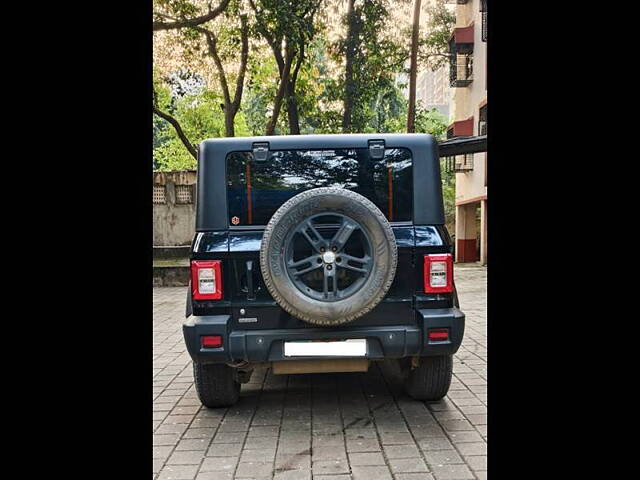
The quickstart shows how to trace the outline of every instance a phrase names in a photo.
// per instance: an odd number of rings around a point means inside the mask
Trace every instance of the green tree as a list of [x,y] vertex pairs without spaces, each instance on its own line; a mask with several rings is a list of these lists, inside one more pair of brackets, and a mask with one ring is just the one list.
[[449,41],[456,23],[456,19],[454,11],[448,9],[445,0],[436,0],[434,4],[427,9],[429,19],[426,24],[428,33],[420,40],[419,45],[418,57],[420,61],[429,66],[432,70],[436,70],[441,67],[447,64],[449,60]]
[[[249,52],[249,28],[247,15],[242,12],[244,0],[224,0],[214,9],[207,2],[207,13],[201,13],[203,7],[199,1],[175,0],[156,0],[157,8],[156,17],[161,19],[158,23],[162,28],[154,26],[155,30],[173,29],[178,31],[181,45],[187,53],[186,57],[202,54],[200,44],[204,38],[207,47],[203,55],[209,56],[215,67],[220,89],[225,120],[225,137],[235,137],[234,120],[240,108],[241,104]],[[231,75],[225,64],[237,64],[237,71]],[[214,22],[217,17],[219,21]]]
[[[219,108],[223,98],[218,92],[209,90],[204,86],[195,91],[182,91],[178,88],[170,89],[171,80],[154,80],[158,109],[175,120],[178,128],[170,122],[173,128],[168,127],[166,123],[154,121],[154,169],[163,171],[191,169],[196,168],[197,154],[195,145],[208,138],[225,136],[225,113]],[[250,134],[243,115],[240,113],[236,116],[234,128],[238,134],[246,136]]]
[[395,86],[396,73],[402,71],[407,54],[406,46],[387,35],[391,21],[389,10],[391,3],[387,0],[363,0],[362,4],[355,0],[349,0],[348,10],[344,20],[347,34],[334,45],[334,57],[337,63],[345,62],[345,75],[339,82],[337,90],[342,92],[343,113],[342,120],[342,129],[344,133],[363,131],[375,123],[375,113],[371,111],[371,106],[381,92],[392,90]]
[[296,85],[299,73],[305,58],[305,50],[315,33],[315,15],[323,0],[248,0],[255,14],[256,20],[256,29],[272,50],[279,73],[279,83],[273,101],[272,113],[266,127],[266,135],[272,135],[275,131],[283,101],[287,112],[290,134],[300,134],[300,126],[298,100],[296,94]]

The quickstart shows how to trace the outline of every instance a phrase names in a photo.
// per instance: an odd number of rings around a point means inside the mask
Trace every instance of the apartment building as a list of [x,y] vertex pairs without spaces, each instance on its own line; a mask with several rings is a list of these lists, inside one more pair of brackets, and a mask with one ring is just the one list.
[[[447,138],[483,135],[487,134],[487,0],[456,0],[456,26],[450,40],[450,84],[453,91],[449,117],[452,121],[447,130]],[[487,263],[487,152],[461,155],[450,159],[449,166],[456,171],[456,217],[455,222],[456,262],[476,262]]]
[[427,67],[418,72],[416,86],[416,101],[422,104],[427,110],[435,109],[448,118],[449,114],[450,93],[449,70],[446,65],[434,71]]

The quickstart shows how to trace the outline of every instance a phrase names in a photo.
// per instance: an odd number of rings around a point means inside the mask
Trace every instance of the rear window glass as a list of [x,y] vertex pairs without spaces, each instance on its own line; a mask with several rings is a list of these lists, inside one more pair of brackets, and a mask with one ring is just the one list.
[[402,148],[385,150],[384,159],[371,159],[368,148],[355,149],[297,150],[271,151],[267,160],[255,163],[252,152],[233,152],[227,155],[227,187],[229,224],[233,226],[266,225],[277,209],[290,198],[305,190],[321,187],[341,187],[357,192],[372,201],[391,222],[411,221],[413,197],[412,159],[410,150]]

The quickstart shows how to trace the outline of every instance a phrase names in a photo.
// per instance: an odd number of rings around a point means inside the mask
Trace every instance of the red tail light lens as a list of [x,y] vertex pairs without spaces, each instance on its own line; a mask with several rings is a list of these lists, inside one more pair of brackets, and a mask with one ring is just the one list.
[[424,289],[425,293],[447,293],[453,291],[453,259],[451,254],[433,254],[424,256]]
[[446,341],[449,340],[449,331],[450,330],[442,328],[444,329],[433,329],[429,330],[427,335],[430,342]]
[[222,285],[221,264],[220,260],[197,261],[193,260],[191,263],[191,274],[192,296],[194,300],[218,300],[222,298]]
[[210,335],[206,336],[202,336],[201,339],[201,343],[202,347],[207,348],[218,348],[222,346],[222,337],[219,335]]

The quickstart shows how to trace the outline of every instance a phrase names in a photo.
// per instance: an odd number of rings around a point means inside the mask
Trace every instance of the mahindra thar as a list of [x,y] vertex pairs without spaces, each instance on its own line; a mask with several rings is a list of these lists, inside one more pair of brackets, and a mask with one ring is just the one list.
[[463,338],[465,315],[460,311],[453,276],[452,241],[445,224],[437,141],[427,134],[345,134],[280,136],[211,139],[200,143],[196,203],[196,232],[191,249],[191,277],[183,334],[193,365],[195,383],[200,400],[207,408],[230,406],[238,400],[241,384],[247,382],[257,365],[269,366],[274,374],[365,372],[373,361],[398,361],[407,393],[415,399],[438,400],[448,392],[452,374],[452,358]]

